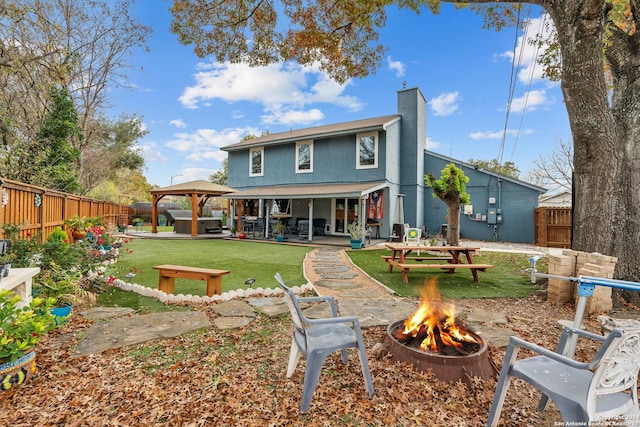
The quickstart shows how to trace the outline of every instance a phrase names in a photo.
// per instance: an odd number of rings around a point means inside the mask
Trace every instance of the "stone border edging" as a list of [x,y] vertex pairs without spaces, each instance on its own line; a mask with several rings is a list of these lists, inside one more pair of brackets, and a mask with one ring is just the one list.
[[[257,288],[241,289],[225,292],[219,295],[205,296],[177,294],[168,294],[158,289],[151,288],[134,283],[126,282],[120,279],[116,279],[108,283],[108,280],[101,274],[104,270],[102,272],[89,274],[89,279],[100,280],[106,283],[110,286],[116,287],[122,290],[134,292],[140,295],[155,298],[165,304],[206,304],[214,302],[218,302],[227,301],[238,298],[258,297],[263,296],[276,296],[283,295],[283,290],[279,288]],[[316,291],[312,284],[308,283],[302,286],[295,286],[291,288],[297,295],[308,291]]]

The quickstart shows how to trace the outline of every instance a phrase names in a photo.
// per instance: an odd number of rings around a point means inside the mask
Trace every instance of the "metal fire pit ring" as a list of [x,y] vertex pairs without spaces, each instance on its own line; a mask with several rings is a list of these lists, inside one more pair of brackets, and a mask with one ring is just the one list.
[[384,349],[392,361],[399,362],[407,362],[413,365],[414,369],[421,372],[432,372],[438,380],[446,382],[454,382],[461,380],[468,384],[473,377],[479,377],[483,379],[487,379],[494,375],[495,371],[489,357],[488,346],[484,340],[474,334],[480,340],[481,345],[477,352],[467,355],[460,355],[454,356],[442,355],[406,346],[395,337],[394,332],[404,326],[404,320],[399,320],[388,326],[384,342]]

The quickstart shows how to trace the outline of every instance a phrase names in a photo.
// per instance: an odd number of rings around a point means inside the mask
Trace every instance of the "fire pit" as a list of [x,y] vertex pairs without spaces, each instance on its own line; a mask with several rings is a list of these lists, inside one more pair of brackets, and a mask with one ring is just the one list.
[[437,288],[436,280],[432,279],[424,288],[418,309],[407,319],[394,322],[388,326],[384,342],[384,348],[393,361],[411,363],[416,370],[424,372],[431,370],[439,380],[447,382],[462,380],[468,383],[472,377],[488,378],[494,374],[494,369],[490,361],[486,343],[477,335],[467,327],[463,321],[455,317],[455,305],[444,302]]

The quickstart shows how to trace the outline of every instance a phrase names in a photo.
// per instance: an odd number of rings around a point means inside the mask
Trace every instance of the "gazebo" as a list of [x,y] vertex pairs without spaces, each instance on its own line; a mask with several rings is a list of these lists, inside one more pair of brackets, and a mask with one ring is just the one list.
[[198,236],[197,225],[197,218],[202,215],[204,204],[212,197],[235,192],[235,189],[204,180],[197,180],[188,182],[151,190],[152,198],[152,233],[157,233],[157,215],[158,211],[157,206],[159,201],[165,196],[185,196],[191,200],[192,221],[191,222],[191,236]]

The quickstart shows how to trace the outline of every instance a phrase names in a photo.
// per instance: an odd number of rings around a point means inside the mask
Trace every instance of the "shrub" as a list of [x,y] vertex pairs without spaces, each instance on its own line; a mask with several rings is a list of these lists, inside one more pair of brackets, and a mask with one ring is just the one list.
[[62,228],[58,226],[54,230],[47,238],[47,241],[61,241],[66,243],[70,242],[67,234]]

